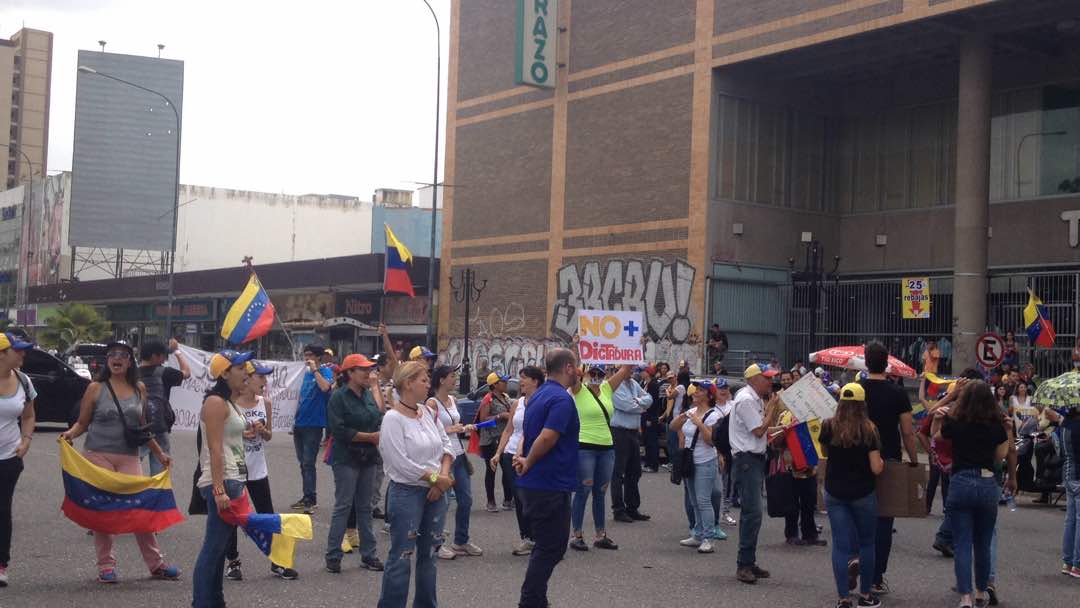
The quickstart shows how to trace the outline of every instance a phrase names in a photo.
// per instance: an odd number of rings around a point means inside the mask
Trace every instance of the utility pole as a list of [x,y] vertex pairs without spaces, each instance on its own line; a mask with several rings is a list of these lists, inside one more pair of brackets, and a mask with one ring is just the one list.
[[477,285],[474,271],[466,267],[462,272],[462,280],[456,284],[451,276],[450,284],[455,300],[464,303],[465,309],[462,367],[459,391],[463,394],[467,394],[471,391],[472,374],[469,353],[469,322],[471,310],[471,302],[478,301],[482,291],[486,288],[487,280],[483,280]]

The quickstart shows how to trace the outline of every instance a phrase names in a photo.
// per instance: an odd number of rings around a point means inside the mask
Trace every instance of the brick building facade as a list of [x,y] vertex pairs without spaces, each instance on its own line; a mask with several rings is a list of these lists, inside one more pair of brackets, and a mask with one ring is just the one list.
[[[512,370],[541,358],[544,348],[568,338],[578,308],[637,308],[645,311],[649,359],[689,360],[700,369],[707,326],[718,321],[736,349],[805,357],[806,340],[796,340],[807,314],[825,315],[823,331],[841,337],[940,335],[954,338],[959,358],[989,313],[973,304],[997,268],[1077,268],[1080,254],[1067,240],[1061,212],[1080,205],[1080,11],[1073,2],[990,0],[559,0],[557,85],[553,90],[514,85],[515,3],[504,0],[454,0],[452,6],[445,175],[456,187],[446,192],[439,315],[440,345],[455,361],[461,356],[465,306],[455,300],[449,281],[467,267],[489,283],[471,313],[472,364]],[[837,301],[799,316],[800,290],[789,281],[790,259],[802,265],[805,235],[840,258],[845,281],[897,281],[913,272],[934,277],[939,293],[934,323],[892,328],[851,326]],[[992,230],[990,244],[971,237]]]

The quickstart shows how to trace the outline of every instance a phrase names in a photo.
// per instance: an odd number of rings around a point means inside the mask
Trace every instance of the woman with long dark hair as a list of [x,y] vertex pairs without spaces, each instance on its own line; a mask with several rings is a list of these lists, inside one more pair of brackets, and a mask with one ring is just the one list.
[[[966,608],[987,603],[991,569],[991,543],[997,517],[997,503],[1002,491],[995,476],[995,470],[1008,453],[1008,435],[1002,415],[989,385],[981,381],[973,381],[956,389],[962,391],[955,405],[937,408],[933,415],[932,431],[935,437],[951,440],[953,448],[953,463],[947,507],[954,540],[954,565],[957,591],[960,595],[960,607]],[[974,588],[972,584],[972,568],[974,564]]]
[[[877,500],[875,492],[876,478],[885,468],[880,452],[880,440],[876,427],[868,416],[865,391],[859,383],[850,383],[841,388],[835,416],[824,423],[819,436],[819,443],[828,460],[825,481],[825,501],[833,537],[832,566],[838,597],[837,608],[852,608],[853,604],[849,594],[849,556],[858,554],[861,571],[873,573],[876,557]],[[856,601],[858,606],[866,608],[880,606],[880,601],[872,593],[873,576],[860,576],[860,594]]]
[[[84,443],[84,456],[92,463],[107,470],[137,476],[143,475],[139,457],[139,446],[128,445],[124,428],[137,428],[146,422],[144,412],[147,395],[145,387],[139,380],[132,347],[125,342],[115,341],[106,346],[106,365],[101,368],[95,381],[88,386],[82,398],[78,421],[60,437],[70,443],[85,432],[87,437]],[[179,578],[180,571],[176,566],[168,565],[153,533],[136,533],[135,537],[145,564],[154,578],[173,580]],[[118,583],[117,561],[112,551],[115,535],[94,532],[99,583]],[[168,469],[172,461],[153,438],[146,445],[156,458]]]
[[209,377],[216,382],[207,392],[200,412],[200,431],[205,440],[199,455],[201,474],[195,485],[208,506],[204,540],[193,573],[193,608],[218,608],[226,605],[223,590],[224,571],[222,567],[229,538],[236,534],[235,527],[224,522],[218,513],[230,509],[230,500],[243,495],[247,473],[244,444],[245,418],[235,403],[235,398],[245,391],[249,373],[246,364],[252,357],[252,353],[227,350],[212,355],[208,367]]
[[673,426],[677,429],[679,449],[692,448],[693,474],[684,479],[684,500],[692,535],[680,542],[681,546],[696,547],[699,553],[713,553],[713,540],[725,540],[727,535],[715,525],[717,511],[721,505],[714,503],[713,499],[720,496],[718,455],[714,445],[712,430],[714,425],[721,417],[715,406],[715,384],[707,382],[692,382],[687,394],[691,399],[691,406],[673,420]]
[[[501,437],[495,454],[487,465],[493,469],[500,462],[505,470],[515,471],[512,466],[513,457],[519,452],[524,430],[524,416],[528,399],[545,382],[545,374],[540,368],[533,366],[525,366],[519,373],[520,398],[511,406],[511,419]],[[530,554],[535,545],[528,521],[525,515],[522,502],[517,494],[517,475],[514,471],[515,495],[515,509],[519,531],[520,542],[512,551],[513,555],[522,556]]]
[[[448,546],[445,542],[438,552],[439,559],[453,559],[459,556],[479,556],[483,554],[482,549],[470,542],[469,530],[472,501],[471,479],[472,467],[459,434],[475,431],[475,425],[463,424],[455,399],[450,393],[456,387],[458,380],[457,366],[440,365],[433,370],[427,406],[436,417],[450,441],[451,452],[454,459],[451,471],[454,479],[454,496],[456,503],[454,542]],[[504,470],[513,474],[512,467]]]

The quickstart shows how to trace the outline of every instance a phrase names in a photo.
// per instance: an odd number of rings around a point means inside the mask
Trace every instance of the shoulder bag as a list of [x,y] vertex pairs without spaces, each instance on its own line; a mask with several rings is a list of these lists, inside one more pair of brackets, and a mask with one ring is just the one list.
[[[129,448],[139,448],[155,437],[150,429],[151,424],[143,424],[133,427],[129,426],[126,420],[125,416],[110,380],[106,380],[105,383],[109,391],[119,416],[124,432],[124,439]],[[136,388],[135,393],[142,400]]]
[[[473,465],[466,455],[468,451],[464,443],[461,438],[461,434],[455,434],[459,445],[466,452],[465,463],[466,471],[470,476],[474,474],[474,469]],[[453,420],[453,417],[446,406],[438,398],[433,397],[438,405],[442,407],[451,421]],[[449,398],[453,400],[453,397]]]
[[201,454],[202,442],[201,425],[197,428],[196,445],[197,449],[196,454],[196,460],[197,464],[193,476],[191,497],[189,502],[188,511],[189,515],[206,515],[208,511],[207,503],[199,490],[197,484],[202,474],[201,465]]
[[[677,454],[676,462],[671,463],[671,482],[678,486],[684,479],[692,477],[694,473],[694,464],[693,453],[699,438],[700,432],[700,428],[696,428],[691,443],[689,447],[682,448]],[[703,424],[707,423],[709,415],[714,411],[710,409],[702,420]]]

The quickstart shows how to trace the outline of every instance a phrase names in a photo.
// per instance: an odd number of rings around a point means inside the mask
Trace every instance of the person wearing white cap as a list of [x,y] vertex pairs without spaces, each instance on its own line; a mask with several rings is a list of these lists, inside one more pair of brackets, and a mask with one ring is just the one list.
[[744,375],[747,385],[735,394],[729,426],[729,439],[733,455],[733,472],[741,500],[739,527],[739,546],[736,577],[741,582],[752,584],[760,579],[769,577],[771,573],[757,566],[756,559],[757,543],[762,521],[761,487],[763,482],[766,468],[767,435],[769,428],[776,425],[781,409],[779,397],[773,394],[766,406],[764,399],[770,396],[772,389],[771,378],[777,374],[776,370],[764,369],[755,363],[745,369]]

